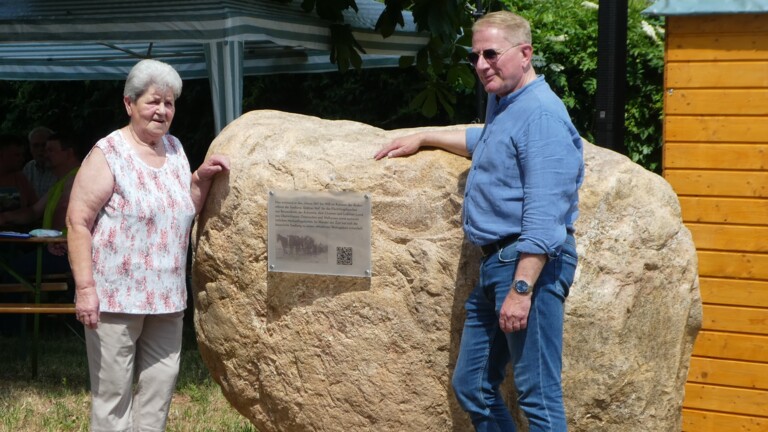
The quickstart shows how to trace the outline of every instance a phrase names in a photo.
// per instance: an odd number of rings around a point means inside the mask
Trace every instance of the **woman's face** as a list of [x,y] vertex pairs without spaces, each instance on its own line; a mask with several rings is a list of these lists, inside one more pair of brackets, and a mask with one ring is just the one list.
[[173,91],[169,89],[164,91],[160,91],[153,85],[134,102],[127,97],[124,98],[126,109],[131,119],[130,122],[135,131],[140,134],[144,135],[153,139],[157,139],[168,133],[175,111],[175,102]]

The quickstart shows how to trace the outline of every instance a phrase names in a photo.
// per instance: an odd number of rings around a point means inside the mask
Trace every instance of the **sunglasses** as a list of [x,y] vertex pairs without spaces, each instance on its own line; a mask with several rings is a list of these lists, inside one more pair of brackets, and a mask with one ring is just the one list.
[[500,51],[493,49],[486,49],[481,51],[481,53],[471,52],[468,54],[467,58],[470,64],[474,67],[476,67],[481,55],[488,63],[494,63],[505,53],[511,49],[523,44],[516,44],[504,50]]

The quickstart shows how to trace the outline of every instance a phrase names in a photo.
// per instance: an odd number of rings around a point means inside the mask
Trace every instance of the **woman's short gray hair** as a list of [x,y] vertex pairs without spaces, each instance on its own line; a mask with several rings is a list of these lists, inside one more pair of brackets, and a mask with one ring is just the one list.
[[158,90],[163,91],[170,89],[173,93],[175,100],[181,95],[182,87],[182,81],[177,71],[171,66],[163,62],[151,59],[140,60],[131,70],[125,82],[123,97],[129,97],[131,101],[135,101],[149,89],[153,84]]

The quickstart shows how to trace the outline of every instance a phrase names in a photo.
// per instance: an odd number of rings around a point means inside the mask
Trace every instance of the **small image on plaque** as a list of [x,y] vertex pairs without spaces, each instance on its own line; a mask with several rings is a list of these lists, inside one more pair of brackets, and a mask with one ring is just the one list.
[[278,232],[276,236],[277,242],[277,252],[276,256],[278,259],[299,262],[320,263],[327,262],[328,248],[327,242],[323,239],[317,238],[313,235],[284,232]]
[[269,196],[268,219],[268,271],[317,274],[371,277],[371,204],[369,195],[352,192],[271,191]]

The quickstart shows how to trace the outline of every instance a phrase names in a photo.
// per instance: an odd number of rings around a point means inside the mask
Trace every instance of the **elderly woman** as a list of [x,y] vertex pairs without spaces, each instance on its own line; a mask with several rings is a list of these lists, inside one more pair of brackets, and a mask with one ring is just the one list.
[[229,160],[223,156],[210,156],[193,174],[179,139],[168,134],[182,86],[178,73],[169,65],[153,60],[143,60],[132,68],[125,84],[123,101],[130,120],[128,125],[99,140],[84,161],[74,183],[67,215],[69,256],[76,287],[76,317],[84,324],[92,393],[91,431],[164,430],[179,367],[183,311],[186,306],[185,266],[191,223],[203,205],[214,175],[229,169]]

